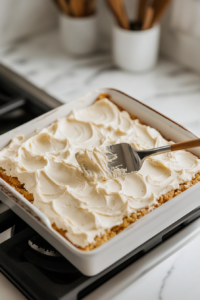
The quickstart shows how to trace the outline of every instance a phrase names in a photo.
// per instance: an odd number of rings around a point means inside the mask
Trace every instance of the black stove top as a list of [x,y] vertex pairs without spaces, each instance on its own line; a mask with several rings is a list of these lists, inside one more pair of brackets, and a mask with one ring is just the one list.
[[10,88],[10,85],[6,85],[0,78],[0,135],[20,125],[25,123],[34,118],[50,110],[50,107],[37,100],[33,98],[24,96],[23,93],[18,92],[14,88]]
[[[31,228],[15,214],[11,210],[7,210],[0,214],[0,233],[12,227],[11,238],[0,244],[0,270],[28,299],[41,300],[59,300],[80,299],[128,266],[161,241],[169,237],[195,219],[199,217],[200,213],[199,208],[183,218],[168,228],[157,236],[129,254],[124,258],[113,265],[96,276],[90,277],[85,276],[79,271]],[[0,134],[12,129],[42,114],[51,109],[45,103],[36,98],[13,87],[6,81],[0,79]]]

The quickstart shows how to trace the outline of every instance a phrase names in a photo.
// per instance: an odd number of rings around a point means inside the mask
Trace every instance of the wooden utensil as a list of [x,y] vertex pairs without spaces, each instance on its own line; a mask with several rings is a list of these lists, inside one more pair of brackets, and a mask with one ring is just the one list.
[[154,10],[153,7],[149,6],[150,7],[147,7],[145,15],[143,24],[142,25],[142,30],[146,30],[150,28],[151,28],[152,23],[154,14]]
[[57,0],[57,2],[62,12],[67,15],[70,15],[70,9],[68,3],[64,0]]
[[85,15],[85,11],[86,1],[84,0],[71,0],[70,2],[70,6],[73,16],[78,17],[83,17]]
[[88,0],[86,6],[86,15],[92,15],[95,11],[95,0]]
[[200,138],[196,139],[195,139],[183,142],[176,143],[171,145],[171,151],[175,151],[187,149],[198,147],[200,146]]
[[120,26],[125,29],[130,29],[130,26],[127,15],[125,11],[124,4],[124,0],[107,0],[108,3],[116,18]]
[[139,0],[138,2],[137,17],[137,21],[141,23],[143,23],[145,15],[147,5],[148,1],[149,0]]
[[159,8],[162,4],[162,0],[154,0],[152,4],[151,5],[154,9],[156,12],[158,8],[159,10]]
[[168,7],[171,2],[171,0],[163,0],[159,2],[157,0],[155,6],[157,6],[155,12],[153,20],[151,27],[155,26],[161,19]]

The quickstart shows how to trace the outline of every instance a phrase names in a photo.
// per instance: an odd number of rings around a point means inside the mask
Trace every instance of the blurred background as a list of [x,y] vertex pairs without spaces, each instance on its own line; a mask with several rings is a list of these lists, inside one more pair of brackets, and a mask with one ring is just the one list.
[[[169,56],[188,66],[200,71],[200,61],[197,59],[198,57],[200,41],[200,0],[172,0],[167,12],[162,20],[161,53],[167,54]],[[56,5],[56,1],[46,0],[37,0],[33,1],[29,0],[1,0],[0,5],[0,45],[2,46],[27,37],[56,29],[59,25],[59,16],[61,12],[58,8],[59,4]],[[96,5],[95,12],[98,18],[98,31],[99,49],[109,49],[111,42],[111,32],[112,16],[106,0],[96,0],[95,7]],[[127,14],[130,20],[135,19],[137,12],[138,0],[124,0]]]
[[199,111],[200,107],[200,61],[199,57],[200,49],[200,0],[54,0],[0,0],[0,75],[7,76],[11,82],[15,82],[29,92],[34,88],[34,94],[39,95],[39,98],[54,99],[56,104],[69,102],[94,89],[104,87],[111,87],[119,89],[146,103],[181,123],[200,135]]

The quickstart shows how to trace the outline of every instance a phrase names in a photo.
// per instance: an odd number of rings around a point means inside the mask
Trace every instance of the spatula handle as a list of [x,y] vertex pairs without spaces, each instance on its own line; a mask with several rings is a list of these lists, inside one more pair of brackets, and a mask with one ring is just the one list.
[[171,151],[174,151],[186,149],[198,147],[200,147],[200,138],[192,140],[191,140],[184,142],[182,142],[174,144],[171,145]]

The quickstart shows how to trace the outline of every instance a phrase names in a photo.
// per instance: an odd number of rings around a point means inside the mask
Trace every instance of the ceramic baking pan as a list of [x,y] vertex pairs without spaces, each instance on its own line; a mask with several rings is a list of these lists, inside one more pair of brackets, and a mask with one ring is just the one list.
[[[89,252],[85,252],[78,249],[69,242],[53,229],[48,218],[29,202],[13,188],[0,178],[0,191],[1,189],[0,199],[7,205],[36,231],[42,236],[85,275],[92,276],[97,274],[109,267],[119,260],[139,251],[147,251],[153,245],[159,243],[162,238],[162,234],[165,234],[175,226],[181,222],[186,222],[188,217],[194,212],[198,211],[200,204],[200,199],[199,195],[200,189],[200,183],[198,183],[163,205],[156,209],[133,224],[112,239],[96,249]],[[176,142],[197,138],[194,134],[175,122],[137,100],[119,91],[112,89],[99,89],[91,92],[77,100],[61,106],[11,131],[0,136],[0,149],[4,148],[14,136],[23,134],[27,136],[33,133],[36,129],[46,127],[57,119],[68,115],[72,109],[80,109],[88,106],[92,104],[100,93],[108,93],[114,102],[132,114],[136,116],[145,123],[159,130],[166,139],[170,139]],[[190,150],[195,154],[200,157],[200,148]]]

